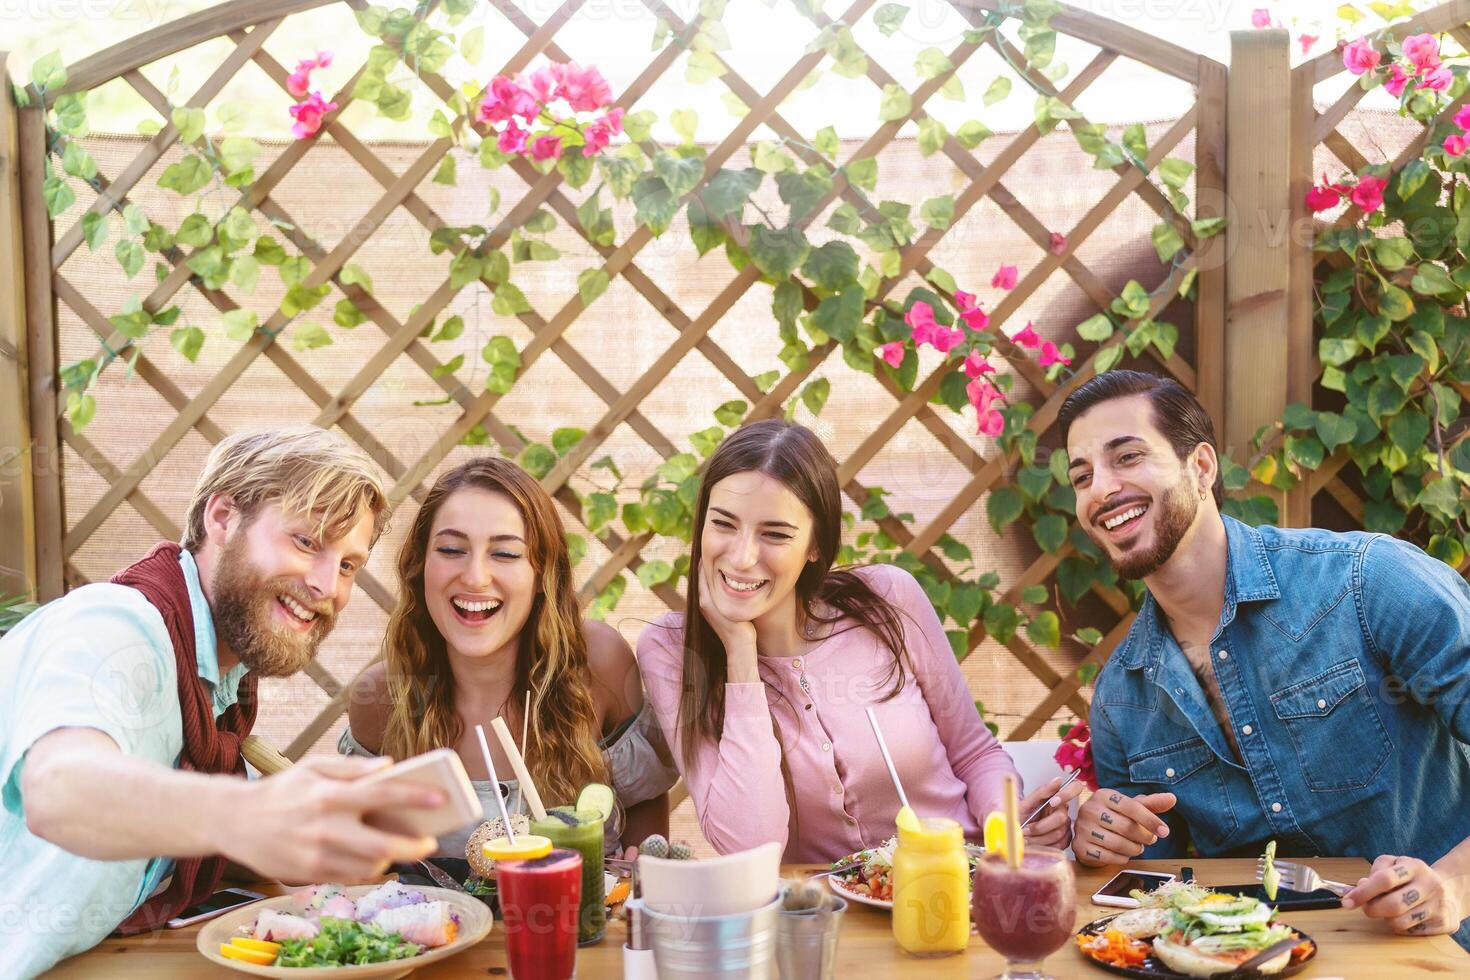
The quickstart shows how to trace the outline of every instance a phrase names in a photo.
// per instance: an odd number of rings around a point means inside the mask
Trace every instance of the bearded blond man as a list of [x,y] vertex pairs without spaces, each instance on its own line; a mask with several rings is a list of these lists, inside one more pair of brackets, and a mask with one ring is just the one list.
[[431,854],[435,841],[391,835],[364,825],[364,813],[392,806],[437,806],[437,793],[365,787],[353,781],[383,763],[339,758],[308,760],[272,778],[247,781],[239,744],[254,724],[258,680],[294,674],[310,661],[349,600],[354,579],[386,524],[388,502],[380,470],[360,449],[333,433],[310,426],[231,436],[212,450],[191,501],[183,542],[161,544],[106,583],[84,586],[34,612],[0,641],[0,861],[8,876],[0,909],[0,977],[30,977],[95,944],[116,929],[127,934],[153,929],[213,892],[229,859],[265,877],[301,881],[360,880],[381,873],[389,863]]

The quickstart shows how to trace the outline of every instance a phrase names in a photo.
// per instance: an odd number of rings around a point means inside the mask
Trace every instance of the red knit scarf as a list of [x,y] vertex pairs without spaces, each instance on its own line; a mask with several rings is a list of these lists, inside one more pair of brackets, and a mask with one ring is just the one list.
[[[179,560],[181,550],[178,544],[162,543],[155,547],[146,557],[115,575],[110,581],[137,589],[160,612],[169,633],[176,659],[177,689],[182,722],[183,746],[179,769],[204,773],[246,775],[240,744],[255,722],[257,677],[248,671],[239,683],[238,700],[215,721],[211,689],[198,674],[194,626],[188,587]],[[148,899],[117,928],[119,934],[130,935],[160,928],[181,911],[211,896],[226,867],[225,856],[178,858],[169,886],[162,893]]]

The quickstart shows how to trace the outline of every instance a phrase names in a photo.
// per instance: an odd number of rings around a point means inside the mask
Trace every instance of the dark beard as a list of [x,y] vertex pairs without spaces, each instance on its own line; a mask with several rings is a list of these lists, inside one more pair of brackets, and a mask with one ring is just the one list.
[[[321,643],[335,625],[336,614],[323,614],[317,603],[302,596],[299,587],[289,578],[264,579],[246,555],[243,538],[238,531],[221,551],[214,575],[212,613],[218,640],[230,648],[250,671],[265,677],[286,677],[301,671],[315,655]],[[310,629],[304,633],[289,632],[273,623],[275,599],[281,595],[289,596],[318,613]]]
[[1198,502],[1184,479],[1166,491],[1162,498],[1151,507],[1154,513],[1156,534],[1153,546],[1144,551],[1113,559],[1114,566],[1120,577],[1127,579],[1142,579],[1153,573],[1171,558],[1195,518],[1198,508]]

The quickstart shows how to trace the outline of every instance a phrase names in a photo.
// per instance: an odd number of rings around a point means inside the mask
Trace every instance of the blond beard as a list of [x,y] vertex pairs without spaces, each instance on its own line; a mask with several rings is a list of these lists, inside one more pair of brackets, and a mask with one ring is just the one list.
[[[243,528],[228,539],[221,551],[214,575],[212,613],[217,636],[251,672],[268,677],[284,677],[297,673],[307,665],[335,624],[335,613],[323,613],[319,603],[301,595],[301,588],[289,577],[265,578],[247,556]],[[318,614],[308,632],[298,633],[279,626],[274,620],[277,596],[286,594]]]

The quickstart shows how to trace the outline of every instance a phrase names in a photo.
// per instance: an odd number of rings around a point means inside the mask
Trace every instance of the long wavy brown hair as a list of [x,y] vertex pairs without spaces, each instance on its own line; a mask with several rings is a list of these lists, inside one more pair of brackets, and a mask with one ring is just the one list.
[[581,617],[576,599],[563,526],[553,502],[540,483],[510,460],[488,456],[473,459],[440,476],[428,493],[397,556],[399,601],[389,620],[384,645],[391,705],[381,752],[398,759],[458,743],[464,727],[455,709],[455,684],[444,639],[429,614],[424,596],[424,572],[430,532],[439,507],[453,493],[466,487],[503,494],[516,505],[526,526],[527,555],[539,579],[539,589],[519,638],[514,686],[508,702],[519,709],[530,691],[532,725],[528,726],[528,745],[521,748],[531,775],[547,806],[573,803],[586,782],[608,782],[608,766],[599,746],[600,733]]
[[700,741],[718,738],[723,729],[725,686],[728,674],[727,652],[717,634],[700,610],[699,575],[702,559],[701,540],[712,488],[726,478],[742,472],[759,471],[781,482],[806,506],[813,518],[813,544],[818,556],[804,567],[796,582],[798,627],[835,625],[837,633],[863,627],[877,636],[894,656],[887,680],[893,682],[883,701],[900,693],[907,675],[904,635],[899,611],[853,570],[832,568],[840,547],[842,507],[835,460],[812,431],[802,426],[777,419],[754,422],[730,434],[707,461],[700,485],[695,515],[683,641],[684,648],[682,687],[678,716],[685,767],[691,765]]

